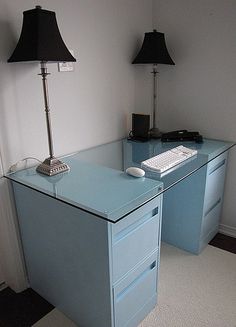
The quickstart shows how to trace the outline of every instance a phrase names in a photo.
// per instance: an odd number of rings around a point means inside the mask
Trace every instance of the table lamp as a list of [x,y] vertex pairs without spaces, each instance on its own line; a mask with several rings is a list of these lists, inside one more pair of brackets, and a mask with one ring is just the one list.
[[37,172],[51,176],[69,170],[69,166],[58,159],[54,157],[53,144],[51,125],[48,90],[47,79],[48,72],[47,69],[47,63],[64,62],[72,62],[76,61],[67,48],[62,38],[57,24],[55,12],[42,9],[42,6],[36,6],[34,9],[23,12],[23,23],[20,37],[15,49],[8,62],[39,62],[40,64],[42,80],[45,107],[47,130],[49,153],[49,157],[47,158],[36,168]]
[[153,113],[152,117],[153,121],[153,126],[149,133],[152,138],[160,138],[161,134],[159,130],[156,126],[156,118],[157,96],[157,90],[156,92],[157,84],[156,80],[157,76],[157,64],[162,64],[175,65],[168,52],[165,41],[164,33],[158,32],[155,30],[152,32],[145,33],[145,34],[142,46],[139,52],[131,64],[153,64],[153,70],[152,72],[153,76]]

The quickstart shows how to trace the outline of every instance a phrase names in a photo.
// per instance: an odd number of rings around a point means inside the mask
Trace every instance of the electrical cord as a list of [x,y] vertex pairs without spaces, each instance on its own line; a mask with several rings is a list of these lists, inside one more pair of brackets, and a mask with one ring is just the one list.
[[[43,162],[38,159],[33,157],[28,157],[24,158],[16,162],[15,164],[11,165],[8,171],[8,175],[9,174],[13,173],[19,170],[26,169],[27,167],[27,161],[30,160],[34,160],[40,163],[41,163]],[[24,163],[24,167],[23,165]]]

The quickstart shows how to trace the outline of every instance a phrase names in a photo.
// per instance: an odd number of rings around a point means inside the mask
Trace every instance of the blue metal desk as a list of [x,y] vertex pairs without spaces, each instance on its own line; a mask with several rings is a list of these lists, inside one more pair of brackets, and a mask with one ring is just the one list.
[[140,322],[156,304],[158,289],[157,285],[159,264],[161,225],[163,212],[163,226],[162,233],[165,240],[195,253],[201,251],[208,239],[217,231],[223,195],[223,184],[228,150],[235,144],[228,142],[205,140],[203,144],[187,143],[186,146],[197,148],[198,154],[195,158],[162,175],[147,172],[145,177],[138,179],[125,174],[124,169],[129,166],[140,166],[140,162],[179,144],[163,144],[159,141],[152,141],[145,143],[139,143],[122,140],[76,153],[62,159],[72,168],[68,173],[51,177],[44,176],[36,173],[35,168],[26,169],[7,176],[12,181],[14,192],[27,271],[30,286],[80,326],[91,327],[136,327]]

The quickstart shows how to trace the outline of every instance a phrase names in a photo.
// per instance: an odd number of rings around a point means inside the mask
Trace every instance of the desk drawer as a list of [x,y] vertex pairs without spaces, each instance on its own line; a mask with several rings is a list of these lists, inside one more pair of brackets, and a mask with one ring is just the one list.
[[145,205],[128,216],[124,222],[122,220],[120,226],[114,226],[112,241],[113,275],[113,282],[117,281],[132,269],[136,265],[151,253],[158,248],[159,232],[160,218],[159,220],[160,204],[160,200],[155,199]]
[[204,209],[204,213],[206,214],[210,209],[223,195],[224,185],[225,173],[227,161],[227,153],[224,153],[218,157],[208,164],[207,173],[207,177],[205,194]]
[[142,310],[152,299],[157,297],[157,253],[155,253],[133,271],[125,278],[120,281],[114,288],[113,293],[114,297],[115,319],[115,327],[120,327],[133,326],[132,320],[136,321],[137,314],[141,320],[144,319],[145,315],[142,318]]

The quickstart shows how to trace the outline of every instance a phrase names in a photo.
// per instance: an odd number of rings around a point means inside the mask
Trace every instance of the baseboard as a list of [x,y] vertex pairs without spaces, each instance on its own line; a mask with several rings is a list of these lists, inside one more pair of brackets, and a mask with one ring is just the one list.
[[225,235],[226,235],[236,238],[236,229],[235,227],[231,227],[223,224],[220,224],[219,228],[219,232]]

